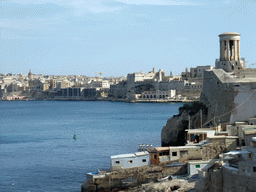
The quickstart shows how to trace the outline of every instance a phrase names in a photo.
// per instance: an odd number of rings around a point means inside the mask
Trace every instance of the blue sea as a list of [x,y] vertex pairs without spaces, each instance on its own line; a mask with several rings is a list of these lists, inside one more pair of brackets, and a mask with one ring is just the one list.
[[[166,123],[168,118],[178,113],[178,108],[184,104],[178,103],[134,103],[90,101],[0,101],[0,192],[37,191],[66,191],[79,192],[81,189],[81,185],[86,178],[86,173],[104,169],[110,168],[110,156],[119,154],[132,153],[137,151],[139,144],[152,144],[154,147],[161,146],[161,129]],[[75,133],[77,137],[76,141],[72,138]]]

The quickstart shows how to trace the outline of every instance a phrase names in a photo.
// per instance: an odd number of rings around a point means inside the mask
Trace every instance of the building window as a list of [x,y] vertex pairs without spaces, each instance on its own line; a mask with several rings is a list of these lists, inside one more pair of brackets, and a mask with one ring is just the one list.
[[154,155],[154,159],[157,159],[157,155]]
[[200,168],[200,165],[197,165],[194,167],[199,168]]
[[177,152],[172,152],[172,156],[177,156]]
[[162,156],[162,153],[159,153],[159,156]]
[[142,159],[142,162],[146,162],[146,159]]
[[115,161],[116,164],[120,164],[120,161]]
[[167,152],[163,152],[164,157],[165,156],[169,156],[169,151],[165,151]]
[[133,161],[131,160],[129,160],[128,163],[133,163]]
[[256,167],[253,167],[253,172],[256,172]]

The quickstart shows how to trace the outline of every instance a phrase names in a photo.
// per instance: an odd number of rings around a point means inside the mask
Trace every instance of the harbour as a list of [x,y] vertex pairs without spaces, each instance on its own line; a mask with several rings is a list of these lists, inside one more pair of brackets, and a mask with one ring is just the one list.
[[[1,110],[1,127],[0,138],[2,147],[2,151],[0,155],[0,162],[3,177],[0,178],[0,191],[81,191],[81,185],[87,177],[87,173],[110,168],[110,156],[123,153],[130,153],[136,151],[140,143],[149,143],[156,147],[161,145],[160,133],[168,118],[177,113],[178,109],[183,104],[179,103],[133,103],[85,101],[87,102],[63,101],[30,101],[8,102],[1,101],[0,107],[7,110]],[[77,139],[73,139],[74,134],[76,134]]]

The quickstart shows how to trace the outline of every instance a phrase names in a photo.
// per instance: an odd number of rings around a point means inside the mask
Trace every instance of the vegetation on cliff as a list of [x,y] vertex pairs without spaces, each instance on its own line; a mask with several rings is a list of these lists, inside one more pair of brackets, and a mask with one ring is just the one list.
[[190,104],[185,104],[181,107],[179,109],[179,114],[178,114],[179,116],[184,112],[188,113],[191,117],[192,116],[196,114],[201,110],[202,110],[203,114],[207,115],[208,111],[207,107],[202,103],[200,102],[194,102]]

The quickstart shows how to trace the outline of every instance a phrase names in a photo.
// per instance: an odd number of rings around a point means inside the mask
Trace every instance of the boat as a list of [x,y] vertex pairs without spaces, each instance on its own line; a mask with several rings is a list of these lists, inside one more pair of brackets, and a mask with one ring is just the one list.
[[156,180],[159,182],[161,182],[167,180],[170,176],[169,175],[165,175],[165,176]]
[[73,136],[73,139],[77,139],[76,134]]

